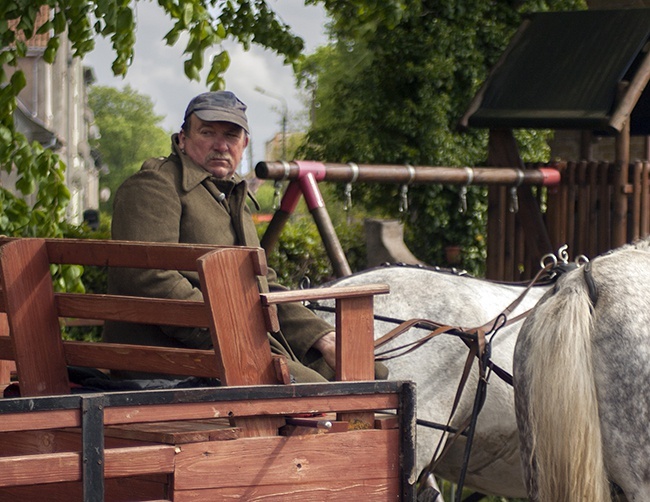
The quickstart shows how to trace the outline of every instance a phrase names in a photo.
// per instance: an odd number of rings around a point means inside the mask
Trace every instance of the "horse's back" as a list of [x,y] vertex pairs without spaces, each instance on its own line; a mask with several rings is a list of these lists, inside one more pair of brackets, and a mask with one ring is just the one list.
[[[347,285],[382,283],[390,285],[390,294],[375,297],[375,311],[377,315],[402,320],[418,318],[467,329],[482,325],[493,319],[521,295],[526,287],[508,285],[424,267],[398,266],[387,266],[367,270],[339,280],[330,285]],[[467,485],[485,492],[511,497],[522,497],[525,493],[520,468],[512,389],[499,378],[494,377],[478,422],[469,470],[466,480]],[[463,370],[468,351],[467,347],[458,337],[442,335],[431,340],[421,348],[404,356],[387,361],[391,379],[405,379],[415,381],[417,386],[418,418],[443,424],[447,421]],[[496,364],[510,372],[515,341],[521,322],[501,329],[494,339],[492,357]],[[418,465],[422,468],[430,459],[441,433],[433,429],[421,427],[418,431]],[[451,480],[456,478],[463,462],[464,438],[460,438],[436,473]],[[471,412],[477,376],[473,371],[451,426],[458,425]],[[542,295],[544,289],[534,288],[525,297],[514,315],[532,307]],[[385,348],[390,348],[416,340],[426,334],[426,330],[412,329]],[[375,336],[379,337],[395,327],[395,323],[375,322]]]

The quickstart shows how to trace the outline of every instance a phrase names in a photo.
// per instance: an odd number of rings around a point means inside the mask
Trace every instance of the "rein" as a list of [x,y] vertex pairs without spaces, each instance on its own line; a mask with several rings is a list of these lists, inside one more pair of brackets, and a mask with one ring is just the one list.
[[[513,379],[510,373],[494,363],[491,358],[492,341],[500,329],[526,319],[532,308],[510,319],[510,314],[519,306],[534,285],[547,273],[552,282],[561,274],[575,267],[564,260],[560,264],[554,255],[550,254],[542,258],[541,268],[519,296],[494,318],[480,326],[469,329],[445,325],[426,319],[401,320],[375,314],[374,319],[399,325],[375,341],[375,350],[380,348],[413,328],[432,330],[420,339],[377,353],[375,360],[382,361],[393,359],[410,353],[421,347],[433,338],[443,333],[457,336],[468,346],[469,351],[449,417],[445,425],[419,421],[420,425],[435,428],[443,431],[430,462],[419,475],[418,500],[427,500],[434,499],[438,494],[432,481],[435,469],[461,435],[467,436],[461,471],[458,482],[457,501],[461,501],[462,491],[468,467],[472,444],[478,416],[485,402],[489,378],[493,372],[506,383],[512,387]],[[479,377],[471,415],[454,431],[450,424],[459,404],[475,358],[479,360]],[[311,304],[308,308],[332,312],[334,308]],[[447,433],[453,433],[442,448]],[[560,253],[565,249],[561,248]]]

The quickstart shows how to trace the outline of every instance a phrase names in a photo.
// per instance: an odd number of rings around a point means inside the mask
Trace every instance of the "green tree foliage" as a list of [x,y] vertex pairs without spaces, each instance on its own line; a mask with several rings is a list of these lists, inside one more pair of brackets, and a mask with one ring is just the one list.
[[112,213],[112,197],[123,180],[138,171],[144,159],[167,154],[170,150],[170,132],[165,131],[160,125],[164,117],[154,113],[154,104],[150,97],[140,94],[129,86],[125,86],[122,90],[104,86],[92,86],[89,95],[89,104],[94,114],[96,123],[102,136],[97,141],[97,148],[101,156],[102,163],[108,172],[100,176],[100,186],[111,189],[111,200],[101,203],[100,209],[110,214]]
[[[458,0],[421,0],[412,2],[399,18],[376,19],[358,24],[345,8],[333,13],[333,44],[319,50],[305,62],[298,73],[299,79],[314,99],[314,118],[304,156],[325,161],[388,164],[395,163],[428,166],[476,166],[484,164],[487,151],[487,131],[458,132],[456,125],[491,68],[496,62],[526,12],[586,8],[583,0],[510,1]],[[476,273],[482,273],[485,250],[485,189],[471,186],[467,197],[468,211],[459,212],[459,188],[429,185],[409,187],[409,210],[405,215],[407,224],[405,234],[407,243],[417,256],[430,263],[445,264],[444,247],[458,243],[465,250],[463,266]],[[398,186],[365,186],[359,185],[356,198],[367,206],[397,216],[400,199]],[[544,132],[523,132],[522,152],[542,161],[547,152]]]
[[[63,33],[71,41],[74,57],[82,57],[93,49],[96,35],[110,39],[115,57],[111,65],[114,75],[125,75],[133,58],[137,24],[135,12],[138,1],[112,0],[3,0],[0,4],[0,165],[6,172],[17,172],[17,189],[22,195],[18,197],[0,186],[0,232],[13,235],[31,235],[60,236],[65,231],[64,214],[70,195],[64,183],[64,165],[55,154],[35,143],[30,144],[24,136],[16,130],[13,118],[17,105],[16,97],[26,84],[24,73],[17,68],[19,59],[27,54],[27,41],[35,34],[50,34],[44,57],[46,62],[54,62]],[[223,74],[229,65],[229,54],[223,50],[209,62],[204,61],[204,52],[228,38],[234,39],[246,47],[254,43],[283,55],[287,63],[297,63],[305,46],[302,40],[292,34],[288,26],[278,18],[266,0],[158,0],[159,5],[175,23],[164,39],[169,46],[173,45],[186,34],[186,58],[183,64],[185,75],[191,80],[199,80],[200,69],[209,65],[206,83],[212,89],[224,88]],[[328,0],[324,2],[327,7],[339,8],[342,4],[367,20],[393,12],[399,12],[400,3],[396,0],[386,2],[357,0],[346,2]],[[49,7],[51,15],[46,23],[36,26],[37,13],[44,7]],[[28,205],[22,196],[34,194],[35,204]],[[317,4],[320,0],[312,0],[307,3]]]

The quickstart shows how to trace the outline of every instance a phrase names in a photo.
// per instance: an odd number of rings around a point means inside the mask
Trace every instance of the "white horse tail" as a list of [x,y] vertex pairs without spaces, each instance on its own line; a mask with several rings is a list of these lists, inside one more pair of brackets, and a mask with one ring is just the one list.
[[527,349],[526,361],[522,365],[524,387],[528,386],[527,415],[531,444],[531,465],[535,465],[538,497],[539,502],[607,502],[611,500],[603,456],[597,397],[593,374],[591,333],[593,327],[592,306],[584,276],[583,270],[579,269],[565,276],[558,284],[556,293],[538,305],[534,314],[522,329]]

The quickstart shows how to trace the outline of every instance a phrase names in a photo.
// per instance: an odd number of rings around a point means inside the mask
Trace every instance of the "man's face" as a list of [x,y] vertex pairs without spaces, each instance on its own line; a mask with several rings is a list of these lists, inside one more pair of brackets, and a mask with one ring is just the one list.
[[228,179],[232,176],[240,162],[244,151],[249,141],[242,127],[228,122],[209,122],[201,120],[193,114],[189,119],[188,131],[181,130],[179,134],[179,146],[195,163],[219,179]]

